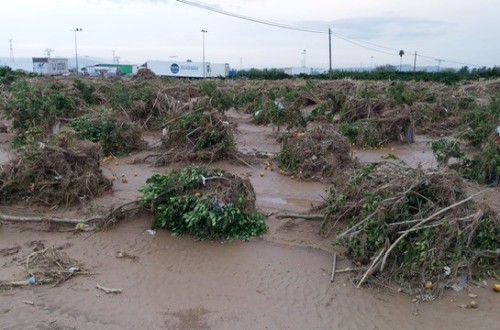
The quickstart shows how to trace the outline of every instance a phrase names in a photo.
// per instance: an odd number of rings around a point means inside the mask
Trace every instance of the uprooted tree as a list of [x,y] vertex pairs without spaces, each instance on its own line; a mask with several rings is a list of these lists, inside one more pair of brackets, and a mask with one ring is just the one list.
[[147,156],[155,158],[154,165],[163,165],[175,162],[180,162],[191,161],[189,162],[203,161],[212,162],[221,159],[230,157],[236,153],[236,149],[233,134],[233,128],[222,113],[215,111],[204,112],[204,106],[181,114],[173,114],[167,118],[167,122],[164,126],[164,134],[161,140],[161,145],[157,153]]
[[351,150],[348,141],[338,134],[333,126],[325,124],[303,132],[297,130],[291,134],[283,137],[281,144],[281,150],[277,157],[279,166],[282,170],[293,173],[300,179],[315,180],[319,181],[330,178],[341,173],[346,169],[354,165],[354,161],[351,156]]
[[473,200],[473,196],[466,196],[462,179],[453,172],[433,171],[418,168],[414,169],[394,163],[373,163],[357,169],[348,179],[338,182],[330,188],[325,202],[322,207],[324,218],[322,225],[323,233],[328,234],[337,229],[340,223],[349,228],[336,235],[336,243],[347,247],[349,255],[357,265],[363,267],[364,276],[359,280],[358,285],[369,278],[375,281],[395,280],[407,287],[421,287],[422,282],[447,283],[457,274],[465,273],[471,276],[479,276],[498,269],[500,265],[500,219],[496,213],[488,207]]
[[255,211],[255,193],[249,180],[218,169],[211,169],[201,166],[188,166],[165,175],[155,174],[145,182],[148,184],[140,189],[143,195],[140,202],[143,207],[154,214],[153,228],[164,228],[170,230],[173,235],[190,235],[198,239],[223,239],[227,240],[239,238],[246,239],[259,236],[268,231],[262,214]]
[[52,136],[47,143],[33,142],[26,144],[19,152],[18,156],[8,163],[2,166],[0,173],[0,202],[5,203],[27,202],[50,206],[57,206],[73,204],[98,196],[111,189],[113,182],[103,175],[100,167],[99,154],[100,147],[92,142],[77,140],[70,134],[61,133]]

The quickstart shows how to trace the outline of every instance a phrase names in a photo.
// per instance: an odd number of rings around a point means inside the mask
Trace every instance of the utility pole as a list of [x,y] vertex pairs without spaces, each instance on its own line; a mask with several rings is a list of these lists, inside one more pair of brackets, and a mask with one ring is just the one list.
[[46,50],[45,48],[44,55],[45,53],[47,57],[50,58],[51,54],[53,51],[52,49],[48,48]]
[[328,29],[329,39],[329,73],[331,74],[333,73],[332,66],[332,50],[331,33],[331,28]]
[[436,61],[438,62],[438,67],[437,72],[440,72],[440,68],[441,62],[445,61],[441,59],[437,59]]
[[203,78],[206,78],[206,74],[205,53],[205,33],[209,32],[208,31],[203,29],[201,30],[203,37]]
[[414,69],[413,71],[415,74],[416,70],[417,55],[417,51],[415,51],[414,58]]
[[10,62],[15,62],[14,57],[13,44],[12,39],[9,39],[10,56]]
[[78,76],[79,70],[78,59],[77,42],[77,32],[81,32],[82,30],[82,28],[76,28],[74,29],[75,35],[75,49],[76,67],[76,76]]
[[304,49],[302,53],[303,55],[303,74],[306,74],[306,50]]

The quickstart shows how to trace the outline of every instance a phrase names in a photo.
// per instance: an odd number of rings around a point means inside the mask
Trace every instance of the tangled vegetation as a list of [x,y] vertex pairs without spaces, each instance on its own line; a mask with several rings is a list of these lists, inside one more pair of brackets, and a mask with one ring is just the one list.
[[299,178],[320,181],[340,174],[347,168],[352,167],[354,162],[351,156],[351,150],[348,142],[338,134],[332,125],[324,125],[313,128],[304,132],[297,130],[291,134],[283,137],[281,144],[281,149],[277,157],[279,168],[285,171],[293,173]]
[[228,240],[240,238],[245,240],[253,237],[257,237],[268,231],[263,215],[255,212],[255,194],[253,188],[248,180],[218,169],[211,169],[201,166],[187,166],[180,170],[174,171],[166,175],[155,174],[146,181],[147,185],[139,189],[142,194],[141,202],[143,206],[154,214],[153,228],[164,228],[170,230],[173,235],[190,235],[198,239],[221,239]]
[[[338,223],[348,223],[348,229],[336,236],[336,242],[348,248],[348,254],[358,266],[363,267],[364,277],[375,274],[378,281],[395,280],[403,285],[417,288],[427,281],[434,283],[448,283],[456,274],[466,273],[472,276],[481,276],[497,269],[500,265],[500,219],[496,213],[483,205],[479,205],[465,195],[462,180],[454,172],[426,171],[419,168],[414,169],[394,163],[374,163],[357,169],[348,180],[338,182],[330,188],[323,209],[325,218],[322,225],[323,231],[327,234],[336,229]],[[448,267],[451,271],[445,271]]]
[[101,144],[103,154],[123,155],[135,150],[140,150],[145,146],[145,142],[141,140],[141,129],[134,123],[115,115],[111,112],[104,109],[74,119],[70,122],[70,126],[74,129],[80,138]]
[[[465,117],[465,121],[464,130],[457,135],[460,139],[454,139],[448,140],[444,139],[434,140],[430,144],[436,158],[443,165],[452,167],[461,173],[465,178],[478,181],[482,183],[496,185],[500,183],[500,97],[495,97],[491,103],[484,107],[477,108],[467,113]],[[463,142],[469,143],[476,150],[471,152],[465,152]],[[454,160],[451,164],[449,160]]]
[[53,136],[45,143],[30,141],[19,152],[19,156],[3,166],[0,172],[0,202],[5,203],[25,202],[50,206],[57,206],[75,204],[100,195],[112,188],[112,182],[102,174],[99,159],[99,146],[91,142],[78,140],[69,134],[61,133]]
[[199,161],[203,161],[212,162],[220,159],[227,158],[234,154],[236,150],[233,135],[233,129],[223,114],[217,111],[205,112],[203,107],[180,114],[173,114],[167,118],[167,122],[164,126],[164,133],[161,140],[162,144],[159,153],[151,155],[155,157],[154,165],[162,165],[177,162],[188,161],[192,162]]

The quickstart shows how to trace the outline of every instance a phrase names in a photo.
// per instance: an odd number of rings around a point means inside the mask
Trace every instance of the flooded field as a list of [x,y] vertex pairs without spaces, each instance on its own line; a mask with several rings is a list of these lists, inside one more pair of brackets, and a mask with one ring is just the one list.
[[[44,223],[4,223],[0,228],[0,282],[26,280],[25,275],[19,264],[23,257],[33,252],[33,246],[60,248],[84,267],[89,273],[75,277],[57,287],[49,285],[0,288],[0,329],[497,329],[500,322],[499,306],[500,296],[491,290],[493,280],[472,285],[460,292],[446,290],[442,299],[422,304],[414,303],[413,297],[400,292],[397,286],[354,288],[350,272],[337,274],[334,283],[330,282],[333,252],[339,252],[337,269],[354,266],[342,255],[343,249],[332,245],[332,238],[319,235],[319,222],[314,220],[276,218],[281,213],[301,213],[321,204],[325,197],[329,182],[304,182],[265,168],[264,161],[270,161],[280,150],[276,132],[271,126],[251,124],[251,115],[228,112],[228,120],[237,125],[238,131],[235,137],[239,151],[253,155],[257,153],[266,157],[248,166],[222,160],[209,165],[249,178],[255,190],[257,208],[265,214],[269,230],[263,237],[246,242],[196,241],[188,237],[174,237],[164,230],[158,230],[152,235],[146,231],[151,227],[152,216],[140,212],[101,232],[75,232],[73,226],[57,226]],[[164,173],[176,166],[154,167],[147,163],[131,160],[144,158],[149,152],[141,151],[102,166],[103,174],[114,179],[113,192],[88,203],[85,209],[77,207],[57,210],[43,210],[48,215],[81,217],[140,197],[138,190],[153,173]],[[380,149],[353,148],[353,155],[362,163],[378,162],[382,155],[393,154],[411,167],[436,168],[437,163],[427,143],[429,138],[418,134],[413,144],[389,144]],[[12,134],[0,134],[0,164],[8,162]],[[0,212],[26,214],[24,206],[2,206]],[[121,293],[106,293],[96,288],[96,284],[108,288],[121,289]],[[161,136],[156,132],[147,137],[149,145],[156,144]],[[471,297],[478,301],[479,308],[460,308],[470,303]]]

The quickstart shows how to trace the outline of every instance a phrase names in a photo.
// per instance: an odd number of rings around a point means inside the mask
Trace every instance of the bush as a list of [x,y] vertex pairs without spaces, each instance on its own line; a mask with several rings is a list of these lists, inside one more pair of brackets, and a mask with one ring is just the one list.
[[13,127],[21,132],[33,127],[40,127],[47,131],[57,121],[59,117],[70,118],[76,115],[78,112],[72,99],[61,91],[57,90],[52,90],[47,84],[42,86],[31,84],[24,80],[15,83],[12,87],[12,97],[8,99],[3,99],[3,105],[8,118],[13,118]]
[[218,169],[210,169],[199,166],[189,166],[166,175],[155,174],[146,181],[147,185],[138,190],[143,194],[141,201],[143,207],[154,213],[153,228],[164,228],[170,230],[176,236],[188,234],[197,239],[221,239],[228,240],[240,238],[245,240],[264,234],[268,228],[261,213],[254,213],[255,194],[248,179],[244,179]]
[[100,112],[77,118],[71,121],[70,125],[76,132],[81,139],[89,140],[95,143],[100,143],[102,147],[102,151],[106,154],[124,155],[131,151],[141,149],[142,145],[140,129],[133,123],[117,119],[112,113],[101,110]]

